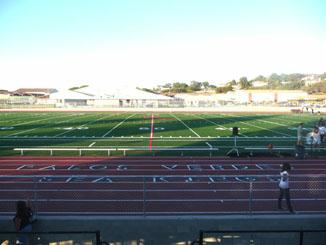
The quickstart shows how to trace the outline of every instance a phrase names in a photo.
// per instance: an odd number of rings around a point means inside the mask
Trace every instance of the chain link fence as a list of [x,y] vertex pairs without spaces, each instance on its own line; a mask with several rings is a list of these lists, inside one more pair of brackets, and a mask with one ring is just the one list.
[[[284,211],[278,211],[277,202],[279,196],[278,181],[278,175],[187,175],[173,175],[165,176],[161,175],[135,176],[116,175],[112,176],[104,175],[58,175],[50,175],[0,176],[0,199],[1,203],[0,214],[15,214],[15,202],[19,200],[30,200],[33,204],[33,208],[38,215],[45,214],[74,214],[78,215],[89,214],[126,214],[141,215],[164,214],[231,214],[286,213],[286,203],[283,199]],[[290,192],[292,204],[297,213],[315,213],[326,212],[326,175],[292,175],[290,182]]]

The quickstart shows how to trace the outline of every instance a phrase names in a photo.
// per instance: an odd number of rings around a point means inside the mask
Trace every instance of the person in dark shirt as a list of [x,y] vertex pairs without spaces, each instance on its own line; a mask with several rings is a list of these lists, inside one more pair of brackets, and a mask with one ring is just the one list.
[[[32,230],[31,220],[32,216],[32,210],[29,202],[22,201],[18,201],[16,204],[16,213],[14,218],[13,219],[14,224],[17,232],[31,232]],[[17,244],[26,245],[28,244],[28,240],[26,236],[20,236],[18,239]]]

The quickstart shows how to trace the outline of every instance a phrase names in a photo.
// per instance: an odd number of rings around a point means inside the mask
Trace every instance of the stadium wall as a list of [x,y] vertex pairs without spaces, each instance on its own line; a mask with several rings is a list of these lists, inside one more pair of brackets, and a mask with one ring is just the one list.
[[[325,215],[297,215],[279,214],[277,215],[259,215],[255,216],[237,215],[194,216],[149,216],[145,217],[141,216],[83,216],[45,216],[39,217],[33,228],[34,231],[82,231],[101,230],[102,240],[116,244],[138,244],[155,245],[190,244],[189,242],[198,238],[200,230],[301,230],[326,229],[326,222]],[[5,216],[0,216],[0,231],[14,231],[14,226],[12,220],[13,217]],[[280,237],[276,234],[272,242],[268,236],[269,241],[262,241],[263,244],[284,244]],[[325,241],[325,232],[324,234],[314,236],[316,242]],[[144,241],[144,243],[136,243],[140,241]],[[324,244],[326,243],[312,243],[315,244]]]

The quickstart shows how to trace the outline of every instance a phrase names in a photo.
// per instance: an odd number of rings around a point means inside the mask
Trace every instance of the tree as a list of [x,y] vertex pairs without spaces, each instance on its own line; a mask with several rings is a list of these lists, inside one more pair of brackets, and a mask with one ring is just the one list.
[[197,81],[191,81],[190,84],[189,89],[192,91],[200,91],[202,86],[202,83]]
[[202,84],[202,87],[203,85],[205,92],[209,87],[210,86],[208,81],[204,81]]
[[172,89],[170,88],[172,88],[172,84],[171,83],[167,83],[162,86],[162,88]]
[[326,72],[324,72],[321,76],[320,74],[320,78],[323,80],[326,80]]
[[305,88],[306,91],[311,94],[314,93],[326,93],[326,80],[323,80],[323,81],[316,83]]
[[265,77],[261,75],[257,76],[257,77],[252,80],[254,81],[266,81],[266,77]]
[[82,86],[77,86],[69,88],[69,90],[73,91],[76,90],[83,88],[88,87],[88,85],[80,85]]
[[173,83],[171,91],[177,93],[181,93],[188,92],[188,88],[189,86],[185,83],[175,82],[177,83]]
[[300,81],[292,81],[287,83],[281,86],[283,87],[280,88],[285,89],[292,90],[296,89],[300,89],[305,86],[305,82],[302,80]]
[[234,79],[228,83],[232,86],[238,85],[237,84],[236,79],[235,81]]
[[233,87],[230,85],[226,85],[228,86],[217,87],[215,90],[216,93],[225,93],[229,91],[233,91]]
[[240,88],[243,89],[247,89],[251,87],[251,83],[248,81],[247,77],[241,77],[239,81]]
[[276,73],[273,73],[273,75],[272,73],[268,79],[268,81],[281,81],[282,79],[282,77]]

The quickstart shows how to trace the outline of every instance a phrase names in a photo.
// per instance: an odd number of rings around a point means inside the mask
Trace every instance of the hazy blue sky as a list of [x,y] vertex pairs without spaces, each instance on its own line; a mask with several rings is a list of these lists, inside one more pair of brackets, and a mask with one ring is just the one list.
[[71,86],[85,83],[128,84],[151,87],[164,82],[199,80],[203,81],[207,80],[213,83],[237,79],[241,76],[253,77],[260,74],[267,75],[273,72],[281,73],[285,72],[320,73],[326,71],[326,0],[194,0],[55,0],[0,0],[0,88],[10,88],[34,86],[51,87]]

